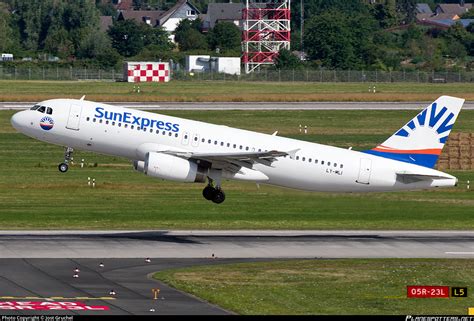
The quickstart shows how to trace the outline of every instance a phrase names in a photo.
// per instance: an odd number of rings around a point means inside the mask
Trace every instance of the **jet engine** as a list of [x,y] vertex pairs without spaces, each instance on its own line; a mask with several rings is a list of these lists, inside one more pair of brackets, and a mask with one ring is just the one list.
[[139,172],[143,173],[145,169],[145,162],[143,161],[134,161],[133,164],[134,169]]
[[181,182],[205,182],[207,174],[207,170],[201,167],[197,164],[191,161],[163,153],[151,152],[146,154],[146,158],[144,164],[144,172],[146,175],[163,179]]

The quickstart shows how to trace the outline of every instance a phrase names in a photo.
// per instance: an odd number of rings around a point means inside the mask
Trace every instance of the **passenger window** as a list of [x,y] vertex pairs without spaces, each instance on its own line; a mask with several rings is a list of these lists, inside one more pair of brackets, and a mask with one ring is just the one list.
[[109,122],[107,119],[105,123],[106,124],[107,124],[108,126]]
[[216,146],[218,142],[216,141],[214,141],[214,143]]
[[118,127],[121,127],[122,126],[121,123],[118,123]]
[[343,168],[343,164],[341,164],[340,166],[341,170]]
[[224,142],[220,142],[222,143],[219,145],[224,146]]
[[45,113],[46,107],[42,106],[40,106],[37,110],[38,112]]
[[170,138],[172,135],[172,133],[170,131],[169,134]]
[[53,111],[52,108],[48,107],[47,110],[47,112],[46,113],[50,115],[52,115]]
[[96,118],[93,118],[93,122],[96,122]]
[[334,163],[334,167],[337,167],[337,163]]
[[299,160],[299,156],[296,156],[296,160]]
[[124,128],[128,128],[128,124],[125,123],[124,126]]
[[112,126],[115,126],[115,122],[112,122]]
[[150,129],[150,133],[153,133],[153,129]]
[[86,121],[89,121],[90,119],[90,117],[88,117],[87,116]]
[[130,128],[133,129],[134,129],[134,125],[131,125]]
[[327,165],[330,166],[331,164],[331,162],[328,162]]
[[233,144],[233,148],[235,149],[237,147],[236,144]]
[[304,157],[302,157],[302,161],[305,161],[307,159]]
[[175,135],[176,139],[178,136],[177,132]]
[[211,144],[211,140],[209,138],[208,143],[209,144]]
[[203,139],[201,140],[203,144],[205,142],[205,138],[201,138]]
[[310,159],[309,157],[308,162],[311,163],[312,161],[311,157]]
[[325,162],[323,161],[321,161],[321,163],[323,166]]
[[318,160],[316,158],[315,160],[315,164],[318,164]]
[[227,147],[230,147],[230,143],[227,143]]

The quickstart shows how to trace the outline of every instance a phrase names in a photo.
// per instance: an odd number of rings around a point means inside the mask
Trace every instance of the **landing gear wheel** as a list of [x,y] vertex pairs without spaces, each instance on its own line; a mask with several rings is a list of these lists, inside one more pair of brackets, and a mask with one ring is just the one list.
[[203,190],[202,195],[203,193],[203,197],[207,200],[211,200],[213,199],[216,192],[216,189],[213,187],[209,185],[207,185]]
[[225,194],[221,189],[217,189],[215,192],[215,194],[212,200],[212,202],[217,203],[215,204],[219,204],[223,202],[224,202],[225,198]]
[[58,165],[58,168],[60,172],[64,173],[68,171],[68,164],[64,163],[62,163]]

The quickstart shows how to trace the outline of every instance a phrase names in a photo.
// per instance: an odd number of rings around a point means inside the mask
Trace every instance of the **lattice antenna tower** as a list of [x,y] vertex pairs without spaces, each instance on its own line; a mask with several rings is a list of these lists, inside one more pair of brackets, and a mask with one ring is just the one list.
[[281,49],[285,49],[290,50],[290,0],[244,0],[246,5],[242,13],[244,25],[242,38],[243,54],[243,60],[245,67],[245,71],[247,74],[259,69],[263,65],[273,65],[278,54]]

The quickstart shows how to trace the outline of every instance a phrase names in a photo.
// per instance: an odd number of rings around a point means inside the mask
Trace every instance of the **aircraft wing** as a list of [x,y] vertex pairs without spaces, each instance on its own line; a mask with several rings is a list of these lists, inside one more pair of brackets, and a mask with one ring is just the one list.
[[290,153],[273,150],[272,151],[260,152],[251,152],[229,153],[196,153],[190,152],[168,151],[161,151],[164,153],[175,156],[205,162],[212,163],[212,168],[220,168],[235,171],[241,167],[245,167],[251,169],[254,164],[261,164],[269,166],[279,157],[290,155]]

